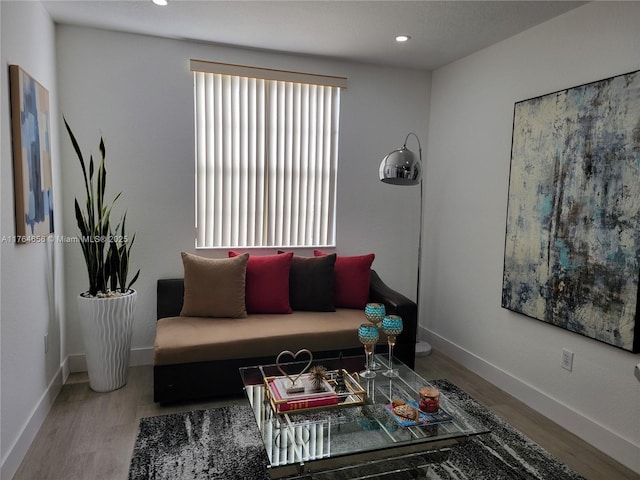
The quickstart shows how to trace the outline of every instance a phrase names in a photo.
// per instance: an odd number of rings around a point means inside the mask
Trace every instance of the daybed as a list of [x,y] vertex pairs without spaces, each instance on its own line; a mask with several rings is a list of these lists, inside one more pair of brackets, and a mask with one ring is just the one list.
[[[185,315],[183,304],[185,297],[185,279],[158,279],[157,288],[157,325],[154,352],[154,402],[170,403],[241,394],[243,385],[238,370],[242,366],[275,363],[276,356],[285,349],[295,352],[303,348],[311,350],[315,358],[337,357],[341,352],[344,356],[363,355],[363,348],[358,339],[357,329],[360,324],[367,322],[362,308],[337,308],[333,311],[312,311],[296,310],[293,302],[291,313],[249,313],[238,318],[213,318]],[[412,368],[415,361],[415,347],[417,327],[417,311],[415,303],[387,286],[374,271],[370,270],[368,301],[384,303],[388,312],[403,317],[404,329],[394,350],[394,356]],[[386,338],[382,332],[377,352],[386,351]],[[294,279],[292,274],[291,281],[301,283],[303,279]],[[185,262],[185,278],[187,278],[187,266]]]

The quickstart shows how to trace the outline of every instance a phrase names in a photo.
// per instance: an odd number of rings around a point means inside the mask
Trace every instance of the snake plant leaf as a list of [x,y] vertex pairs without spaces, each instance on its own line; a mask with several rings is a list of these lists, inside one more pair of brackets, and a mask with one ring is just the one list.
[[110,290],[114,291],[118,291],[118,284],[119,276],[118,269],[122,267],[120,267],[121,262],[120,253],[118,247],[117,242],[113,240],[114,236],[110,234],[108,253],[108,262],[110,266],[111,273],[110,282]]
[[88,194],[89,188],[87,176],[84,159],[78,143],[65,117],[63,116],[64,123],[71,140],[74,150],[78,158],[81,165],[85,185],[85,189]]
[[105,138],[101,137],[99,145],[100,153],[101,151],[101,156],[102,158],[106,158],[106,150],[105,146],[104,139]]
[[101,158],[98,169],[97,186],[98,204],[98,208],[101,209],[104,203],[104,197],[106,189],[106,176],[107,174],[105,164],[105,159],[104,154]]
[[78,226],[83,237],[89,234],[88,224],[87,226],[86,220],[83,213],[80,208],[80,207],[76,198],[75,203],[75,214]]
[[89,171],[89,178],[90,182],[92,181],[94,174],[94,164],[93,157],[91,154],[90,158]]
[[133,284],[138,280],[140,274],[140,270],[139,268],[137,272],[127,286],[126,291],[130,290]]

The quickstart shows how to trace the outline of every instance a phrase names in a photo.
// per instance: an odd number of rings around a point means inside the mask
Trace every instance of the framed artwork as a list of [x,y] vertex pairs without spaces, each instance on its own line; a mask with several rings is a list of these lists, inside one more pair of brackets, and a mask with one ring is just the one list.
[[632,352],[640,352],[640,328],[638,324],[640,263],[640,70],[515,103],[514,114],[502,291],[502,307]]
[[17,65],[10,65],[11,108],[14,178],[16,229],[16,242],[21,243],[41,242],[54,231],[53,189],[51,161],[49,94],[47,90]]

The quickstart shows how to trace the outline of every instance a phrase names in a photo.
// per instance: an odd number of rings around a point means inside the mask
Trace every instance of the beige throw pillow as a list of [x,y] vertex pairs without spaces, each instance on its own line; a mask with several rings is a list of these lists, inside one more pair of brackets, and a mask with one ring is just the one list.
[[232,258],[210,259],[183,252],[181,252],[184,269],[184,298],[181,316],[242,318],[247,316],[245,301],[245,288],[246,268],[249,257],[247,253]]

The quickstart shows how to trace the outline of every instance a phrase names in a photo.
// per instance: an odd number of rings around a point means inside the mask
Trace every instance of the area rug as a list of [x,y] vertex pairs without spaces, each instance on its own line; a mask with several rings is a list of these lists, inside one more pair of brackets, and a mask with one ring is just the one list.
[[[206,410],[144,418],[140,422],[140,428],[132,456],[128,480],[269,480],[267,468],[268,461],[252,410],[247,403]],[[432,382],[448,397],[483,423],[492,433],[474,437],[467,442],[453,447],[445,460],[430,463],[428,467],[414,471],[413,476],[362,474],[372,479],[426,478],[437,480],[578,480],[583,478],[552,456],[548,452],[477,402],[470,396],[447,380]],[[343,477],[336,473],[336,478],[354,478],[352,472]]]

